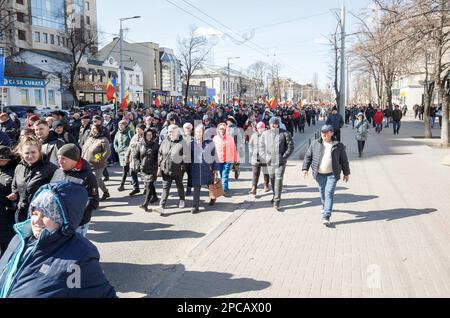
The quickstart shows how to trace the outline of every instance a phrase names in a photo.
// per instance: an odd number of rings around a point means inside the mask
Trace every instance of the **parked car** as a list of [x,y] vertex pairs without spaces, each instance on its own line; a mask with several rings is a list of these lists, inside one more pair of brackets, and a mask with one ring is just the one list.
[[7,106],[3,108],[3,111],[7,113],[15,113],[19,118],[20,119],[25,119],[26,117],[27,110],[32,109],[36,114],[37,108],[38,107],[32,106]]

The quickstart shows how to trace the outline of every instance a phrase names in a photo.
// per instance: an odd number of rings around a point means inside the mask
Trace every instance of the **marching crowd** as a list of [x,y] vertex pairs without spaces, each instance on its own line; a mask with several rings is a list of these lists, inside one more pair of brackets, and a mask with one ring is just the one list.
[[[204,107],[194,109],[171,105],[165,105],[159,108],[133,109],[116,113],[110,111],[74,110],[69,115],[62,111],[54,111],[43,119],[29,110],[22,124],[14,114],[0,114],[0,246],[2,257],[0,261],[0,297],[115,297],[115,292],[101,272],[98,251],[86,238],[92,216],[101,203],[111,197],[108,188],[109,168],[119,165],[123,172],[118,192],[125,192],[125,183],[130,179],[133,190],[126,195],[135,196],[143,192],[143,200],[140,208],[147,212],[156,212],[164,217],[171,187],[174,182],[178,193],[178,207],[183,210],[186,206],[186,197],[192,196],[191,214],[200,213],[201,189],[218,183],[225,197],[232,197],[229,180],[231,173],[238,181],[242,162],[252,165],[253,178],[249,194],[256,195],[262,173],[265,193],[273,192],[271,203],[276,211],[281,211],[283,180],[287,163],[295,148],[294,136],[305,132],[305,126],[316,125],[322,118],[326,124],[320,128],[321,138],[313,142],[306,154],[302,169],[305,178],[311,171],[320,191],[323,225],[330,226],[334,194],[338,180],[350,181],[350,166],[345,147],[341,142],[341,130],[346,123],[353,126],[361,158],[371,125],[379,133],[393,121],[395,134],[399,133],[403,113],[396,106],[394,111],[376,109],[372,106],[348,108],[344,119],[335,108],[308,106],[301,109],[283,106],[276,109],[267,109],[265,105]],[[73,264],[83,267],[83,281],[76,291],[61,286],[68,274],[62,270]],[[59,281],[54,274],[48,275],[46,270],[62,271]],[[43,275],[48,277],[40,284],[31,283]],[[60,260],[60,267],[54,269],[50,261]],[[209,206],[215,206],[217,198],[210,196]],[[157,192],[156,180],[162,180],[162,188]]]

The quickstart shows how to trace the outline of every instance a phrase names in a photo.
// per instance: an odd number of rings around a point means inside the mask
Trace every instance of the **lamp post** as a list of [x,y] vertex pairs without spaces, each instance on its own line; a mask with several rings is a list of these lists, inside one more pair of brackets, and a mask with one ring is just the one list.
[[[123,43],[123,21],[142,18],[140,17],[142,16],[133,16],[135,17],[122,18],[118,19],[120,20],[120,65],[121,71],[120,69],[121,83],[121,100],[122,102],[125,96],[125,75],[124,64]],[[118,109],[117,105],[115,105],[116,111],[116,118]]]
[[228,71],[227,88],[227,104],[230,98],[230,60],[237,59],[241,58],[239,57],[228,57]]

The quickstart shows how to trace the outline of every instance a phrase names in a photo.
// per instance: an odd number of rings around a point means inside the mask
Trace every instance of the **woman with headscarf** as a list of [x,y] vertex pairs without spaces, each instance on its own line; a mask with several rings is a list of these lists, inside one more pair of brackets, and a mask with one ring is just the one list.
[[227,125],[223,123],[218,125],[217,130],[217,134],[213,140],[217,154],[217,158],[219,166],[219,170],[221,177],[222,181],[223,189],[225,193],[225,197],[229,198],[231,197],[229,189],[229,175],[231,171],[232,165],[238,161],[237,152],[235,142],[233,137],[227,134]]
[[366,120],[364,115],[362,112],[357,115],[357,119],[355,122],[355,133],[358,146],[359,157],[361,158],[364,150],[365,144],[367,140],[368,135],[370,128],[369,122]]

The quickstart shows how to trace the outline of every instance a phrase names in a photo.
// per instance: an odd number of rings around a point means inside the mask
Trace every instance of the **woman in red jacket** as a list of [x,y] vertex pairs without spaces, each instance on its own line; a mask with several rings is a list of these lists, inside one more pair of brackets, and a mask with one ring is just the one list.
[[381,109],[378,109],[375,115],[374,116],[374,120],[376,127],[376,131],[379,135],[383,129],[384,115]]

